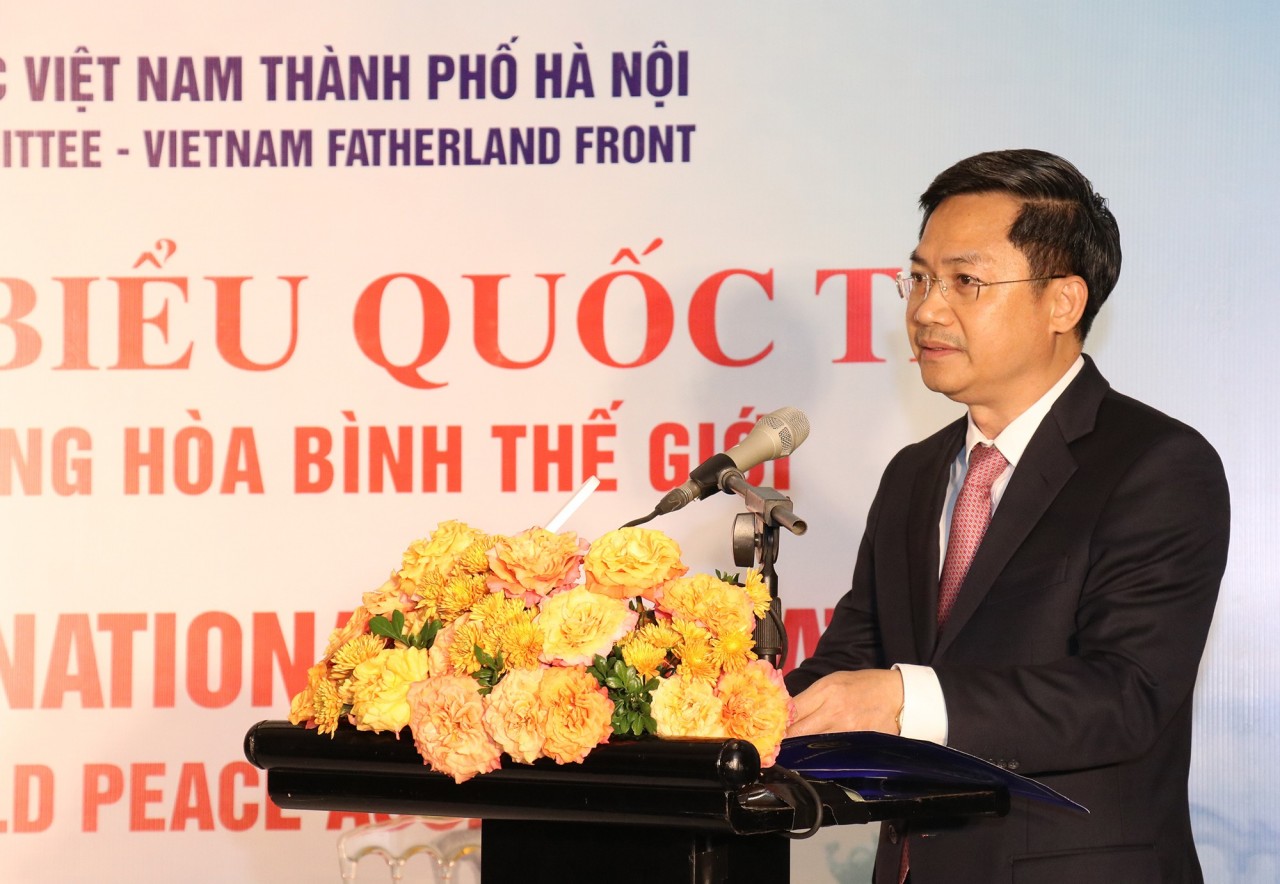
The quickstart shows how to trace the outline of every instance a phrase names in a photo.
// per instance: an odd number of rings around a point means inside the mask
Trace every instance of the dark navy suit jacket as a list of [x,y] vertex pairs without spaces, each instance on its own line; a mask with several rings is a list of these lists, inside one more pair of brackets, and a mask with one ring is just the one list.
[[870,510],[853,578],[813,656],[790,673],[786,683],[795,694],[828,672],[909,663],[934,666],[943,691],[949,720],[949,745],[1040,781],[1091,809],[1088,815],[1016,799],[1008,816],[945,821],[909,830],[901,822],[882,825],[876,882],[896,881],[900,837],[910,830],[912,884],[951,882],[1127,882],[1201,882],[1190,825],[1187,788],[1191,743],[1192,693],[1226,561],[1229,529],[1228,491],[1220,459],[1198,432],[1112,389],[1086,356],[1086,364],[1045,417],[1012,475],[941,636],[936,626],[939,562],[939,525],[951,464],[965,441],[965,418],[897,454],[887,467]]

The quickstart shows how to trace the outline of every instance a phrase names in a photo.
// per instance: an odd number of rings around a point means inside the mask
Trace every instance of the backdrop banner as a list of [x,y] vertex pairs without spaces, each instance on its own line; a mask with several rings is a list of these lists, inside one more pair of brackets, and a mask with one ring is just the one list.
[[[962,413],[919,383],[892,278],[917,242],[919,193],[942,168],[979,150],[1036,146],[1072,159],[1108,198],[1123,231],[1125,269],[1086,346],[1113,385],[1199,428],[1223,454],[1233,491],[1233,552],[1199,686],[1192,786],[1197,839],[1209,881],[1274,882],[1280,870],[1274,734],[1280,724],[1276,550],[1276,418],[1267,316],[1276,224],[1280,15],[1271,4],[954,2],[651,2],[643,4],[460,2],[97,3],[57,0],[0,7],[0,878],[25,882],[133,882],[161,868],[192,882],[336,880],[336,839],[369,815],[281,811],[266,800],[265,774],[245,762],[240,741],[254,721],[283,717],[333,628],[398,566],[403,548],[451,518],[500,534],[547,522],[590,476],[601,483],[565,526],[589,540],[644,514],[696,464],[739,441],[762,414],[790,405],[808,415],[813,434],[791,458],[756,467],[747,479],[789,495],[809,532],[783,538],[778,566],[792,665],[811,651],[849,579],[868,504],[889,457]],[[677,539],[693,569],[734,571],[730,530],[741,501],[720,494],[651,523]],[[843,827],[794,846],[796,881],[869,881],[874,827]]]

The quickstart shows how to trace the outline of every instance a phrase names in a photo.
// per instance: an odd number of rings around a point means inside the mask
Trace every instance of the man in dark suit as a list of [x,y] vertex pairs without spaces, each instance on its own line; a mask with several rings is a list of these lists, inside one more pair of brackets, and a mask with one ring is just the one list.
[[968,407],[966,416],[892,458],[871,506],[851,585],[812,656],[787,676],[798,710],[790,735],[871,729],[943,743],[1039,780],[1089,808],[1087,815],[1015,798],[1009,815],[912,825],[899,821],[882,825],[876,884],[950,882],[1200,882],[1202,878],[1190,827],[1187,787],[1191,742],[1193,689],[1226,561],[1229,523],[1228,490],[1219,457],[1195,430],[1112,390],[1081,348],[1090,324],[1119,277],[1119,230],[1104,201],[1071,163],[1038,150],[980,153],[941,173],[921,198],[925,221],[908,271],[899,276],[911,342],[925,385]]

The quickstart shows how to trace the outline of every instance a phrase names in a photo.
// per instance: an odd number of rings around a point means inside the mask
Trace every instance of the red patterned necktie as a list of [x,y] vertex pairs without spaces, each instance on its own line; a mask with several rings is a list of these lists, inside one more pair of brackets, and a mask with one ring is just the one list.
[[986,532],[991,517],[991,487],[1009,463],[994,445],[978,444],[970,453],[968,470],[954,509],[943,568],[940,579],[937,619],[939,632],[945,625],[976,551]]
[[[977,444],[970,454],[968,470],[953,512],[946,554],[940,580],[937,620],[939,632],[947,620],[976,551],[984,536],[990,520],[991,510],[991,487],[1009,463],[994,445]],[[904,884],[910,867],[909,850],[909,839],[904,833],[899,868],[899,884]]]

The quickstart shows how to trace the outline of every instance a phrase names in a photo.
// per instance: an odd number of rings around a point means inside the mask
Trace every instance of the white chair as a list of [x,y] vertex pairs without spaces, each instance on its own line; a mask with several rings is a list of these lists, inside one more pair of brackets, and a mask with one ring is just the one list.
[[[343,882],[355,882],[359,860],[370,855],[380,856],[389,866],[393,883],[405,881],[405,864],[416,855],[425,854],[427,859],[414,864],[414,875],[410,880],[433,884],[480,884],[480,830],[474,821],[453,818],[402,816],[360,826],[343,834],[338,840],[339,865]],[[418,878],[417,866],[427,869],[427,877]]]

